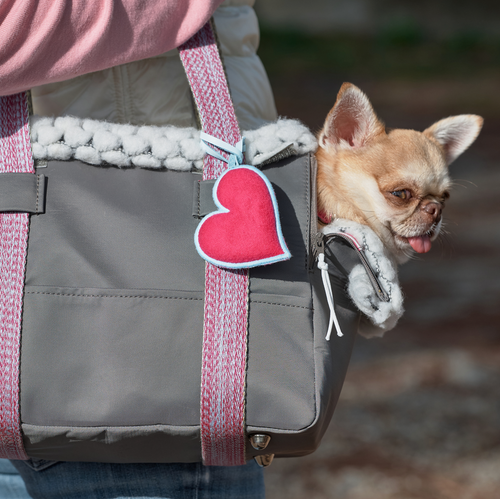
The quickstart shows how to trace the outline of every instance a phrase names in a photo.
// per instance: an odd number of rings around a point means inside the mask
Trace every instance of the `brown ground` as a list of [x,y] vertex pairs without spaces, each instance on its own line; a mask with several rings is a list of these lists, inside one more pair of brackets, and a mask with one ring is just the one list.
[[[342,395],[331,425],[318,451],[305,458],[276,460],[266,471],[267,499],[495,499],[500,497],[500,311],[500,169],[497,143],[500,130],[500,79],[497,74],[463,81],[451,78],[427,79],[420,81],[353,81],[368,94],[381,118],[390,126],[424,128],[436,120],[451,114],[478,113],[487,117],[480,139],[451,167],[456,186],[445,210],[447,235],[429,253],[401,267],[400,277],[406,297],[406,313],[397,328],[380,340],[358,340]],[[280,114],[301,119],[313,129],[319,129],[342,81],[317,75],[302,75],[291,81],[287,76],[271,75]]]

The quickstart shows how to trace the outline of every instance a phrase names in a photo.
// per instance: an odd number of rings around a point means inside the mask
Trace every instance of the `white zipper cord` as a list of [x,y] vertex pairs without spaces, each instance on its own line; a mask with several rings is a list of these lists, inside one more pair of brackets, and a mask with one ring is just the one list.
[[321,271],[321,274],[324,288],[330,310],[330,316],[328,328],[325,340],[329,341],[330,339],[333,325],[334,323],[337,332],[337,336],[342,337],[343,335],[341,328],[336,315],[335,308],[333,293],[329,276],[328,269],[328,264],[325,262],[324,253],[320,253],[318,256],[318,267]]

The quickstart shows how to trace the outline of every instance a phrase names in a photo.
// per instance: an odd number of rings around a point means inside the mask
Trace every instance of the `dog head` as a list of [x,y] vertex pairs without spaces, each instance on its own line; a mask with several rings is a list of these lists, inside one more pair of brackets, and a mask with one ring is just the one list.
[[328,115],[323,128],[318,137],[319,147],[317,154],[318,166],[318,209],[328,217],[345,218],[369,226],[379,237],[398,263],[406,261],[413,251],[424,253],[430,250],[433,241],[438,237],[442,223],[442,213],[451,183],[447,167],[476,139],[484,119],[475,115],[461,115],[447,118],[437,122],[423,132],[399,129],[386,130],[384,125],[377,117],[367,96],[353,84],[345,83],[341,88],[334,106]]

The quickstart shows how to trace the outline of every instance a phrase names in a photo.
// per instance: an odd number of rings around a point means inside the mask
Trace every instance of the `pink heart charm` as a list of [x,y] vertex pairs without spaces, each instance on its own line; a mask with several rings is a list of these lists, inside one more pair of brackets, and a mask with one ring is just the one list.
[[286,245],[282,234],[277,203],[273,189],[268,179],[257,169],[246,164],[226,171],[216,182],[213,189],[213,198],[219,210],[209,214],[199,224],[195,234],[195,242],[198,252],[204,259],[217,266],[229,268],[246,268],[269,264],[289,259],[291,255]]

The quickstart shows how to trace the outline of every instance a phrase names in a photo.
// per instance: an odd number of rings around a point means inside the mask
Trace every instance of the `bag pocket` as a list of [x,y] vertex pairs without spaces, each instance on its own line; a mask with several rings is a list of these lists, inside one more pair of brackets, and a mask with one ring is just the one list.
[[27,286],[25,292],[21,362],[21,418],[23,423],[40,425],[85,426],[110,426],[163,424],[174,425],[199,425],[200,372],[203,319],[203,293],[128,289],[66,288]]
[[247,396],[247,422],[248,426],[295,431],[308,427],[316,418],[314,342],[312,300],[305,298],[252,292],[249,307],[249,332],[248,355]]

